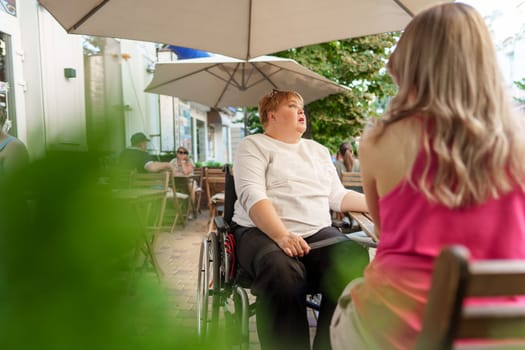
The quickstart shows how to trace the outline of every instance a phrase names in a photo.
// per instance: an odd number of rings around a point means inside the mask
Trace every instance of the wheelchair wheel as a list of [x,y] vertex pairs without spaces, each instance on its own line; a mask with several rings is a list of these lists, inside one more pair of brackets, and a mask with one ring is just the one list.
[[201,339],[205,339],[214,334],[217,329],[218,325],[220,298],[219,292],[221,283],[219,269],[220,265],[219,256],[219,248],[216,232],[210,232],[207,238],[202,241],[199,260],[198,290],[197,297],[197,315],[198,319],[197,326],[198,334]]
[[250,307],[246,290],[240,286],[236,286],[233,296],[236,310],[236,317],[238,321],[239,326],[238,330],[239,334],[239,340],[240,350],[249,350],[249,327]]

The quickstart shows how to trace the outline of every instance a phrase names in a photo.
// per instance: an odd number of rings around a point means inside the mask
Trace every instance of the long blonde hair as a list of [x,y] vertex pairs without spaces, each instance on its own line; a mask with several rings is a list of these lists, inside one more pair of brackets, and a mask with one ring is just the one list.
[[[519,184],[523,189],[525,180],[525,148],[522,124],[508,97],[498,66],[494,47],[488,30],[480,14],[470,6],[462,3],[448,3],[432,7],[415,16],[403,33],[387,65],[399,88],[380,124],[380,131],[397,121],[405,118],[419,116],[423,121],[423,131],[422,146],[427,156],[427,162],[421,178],[415,180],[415,184],[429,200],[436,201],[450,208],[461,207],[481,203],[490,198],[496,198]],[[430,175],[431,155],[436,161],[436,172]]]

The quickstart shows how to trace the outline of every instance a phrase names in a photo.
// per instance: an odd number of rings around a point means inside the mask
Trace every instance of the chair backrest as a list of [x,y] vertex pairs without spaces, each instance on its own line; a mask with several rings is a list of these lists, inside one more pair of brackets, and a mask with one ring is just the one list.
[[222,168],[211,168],[205,167],[205,178],[206,188],[208,203],[210,203],[211,199],[215,194],[219,193],[224,192],[225,188],[225,176]]
[[190,194],[190,190],[189,183],[190,179],[188,177],[184,176],[177,176],[173,177],[173,191],[189,195]]
[[[509,348],[525,348],[525,305],[507,304],[476,305],[464,303],[465,298],[478,297],[510,297],[518,295],[525,295],[525,260],[489,260],[469,262],[469,253],[467,249],[461,246],[451,246],[444,249],[435,262],[431,288],[424,315],[422,332],[417,340],[416,349],[450,349],[460,347],[461,344],[453,344],[456,339],[497,340],[504,340]],[[505,348],[501,342],[495,348]]]
[[136,188],[149,188],[160,189],[168,191],[170,182],[170,172],[164,171],[165,172],[151,173],[134,173],[131,177],[131,187]]
[[[170,184],[171,172],[167,171],[151,173],[134,173],[131,177],[131,188],[135,188],[156,189],[165,191],[166,195],[162,199],[160,203],[158,203],[158,207],[155,206],[154,209],[147,209],[153,211],[152,217],[148,225],[155,230],[159,230],[162,225],[164,216],[168,193],[170,192]],[[151,215],[147,214],[148,218]]]
[[362,193],[363,192],[362,187],[362,182],[361,173],[359,172],[342,172],[341,175],[341,181],[344,187],[346,188],[355,190]]
[[193,171],[194,175],[196,176],[195,179],[199,187],[202,188],[203,184],[204,174],[204,168],[202,167],[195,167]]
[[136,170],[125,169],[116,167],[116,168],[111,169],[109,180],[110,182],[110,186],[115,189],[119,189],[130,188],[132,183],[133,176],[136,174]]

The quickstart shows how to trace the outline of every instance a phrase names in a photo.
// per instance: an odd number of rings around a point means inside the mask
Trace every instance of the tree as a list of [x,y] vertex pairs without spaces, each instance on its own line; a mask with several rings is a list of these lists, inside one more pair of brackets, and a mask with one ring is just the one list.
[[[520,79],[522,80],[516,81],[514,83],[520,90],[524,90],[525,92],[525,78]],[[515,101],[517,101],[519,105],[521,105],[525,106],[525,98],[521,98],[515,97]]]
[[377,116],[384,108],[386,101],[395,93],[395,86],[391,78],[386,72],[385,65],[392,48],[399,36],[394,33],[388,33],[326,43],[288,50],[276,55],[290,58],[320,74],[352,89],[350,92],[335,95],[310,103],[307,107],[310,117],[311,134],[313,138],[332,149],[336,149],[341,141],[351,139],[360,134],[367,120],[371,117]]
[[[352,39],[335,41],[293,49],[277,53],[277,56],[294,59],[299,63],[320,74],[352,89],[350,92],[333,95],[309,104],[306,108],[309,115],[309,132],[313,138],[333,150],[337,148],[341,141],[351,139],[360,134],[367,120],[381,113],[389,99],[395,93],[395,85],[385,69],[385,64],[393,46],[397,42],[398,33],[388,33]],[[257,130],[256,121],[251,109],[249,119],[250,129]]]

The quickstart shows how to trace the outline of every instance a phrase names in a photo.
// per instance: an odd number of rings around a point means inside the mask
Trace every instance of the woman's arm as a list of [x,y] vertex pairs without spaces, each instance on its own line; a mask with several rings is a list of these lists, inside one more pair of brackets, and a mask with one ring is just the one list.
[[308,253],[310,248],[304,239],[297,235],[288,231],[271,202],[268,198],[266,192],[266,169],[268,165],[268,154],[264,148],[258,144],[257,140],[252,138],[243,140],[238,149],[234,165],[235,173],[235,185],[239,203],[244,208],[253,224],[256,226],[269,237],[289,256],[302,256]]
[[375,171],[378,165],[375,154],[377,147],[374,145],[370,135],[370,130],[366,130],[362,138],[359,146],[360,164],[365,197],[369,212],[374,222],[375,232],[379,239],[380,233],[380,225],[379,202],[379,196],[376,184],[376,176]]
[[292,257],[299,256],[303,256],[309,253],[310,248],[304,239],[298,235],[292,233],[287,230],[269,199],[263,199],[253,205],[250,210],[249,214],[251,219],[258,228],[267,235],[288,255]]
[[365,197],[363,194],[356,191],[350,190],[343,199],[341,206],[341,212],[355,211],[358,212],[367,212],[369,211]]
[[194,169],[194,166],[192,161],[189,158],[181,161],[182,165],[182,171],[185,176],[188,176],[192,174]]

